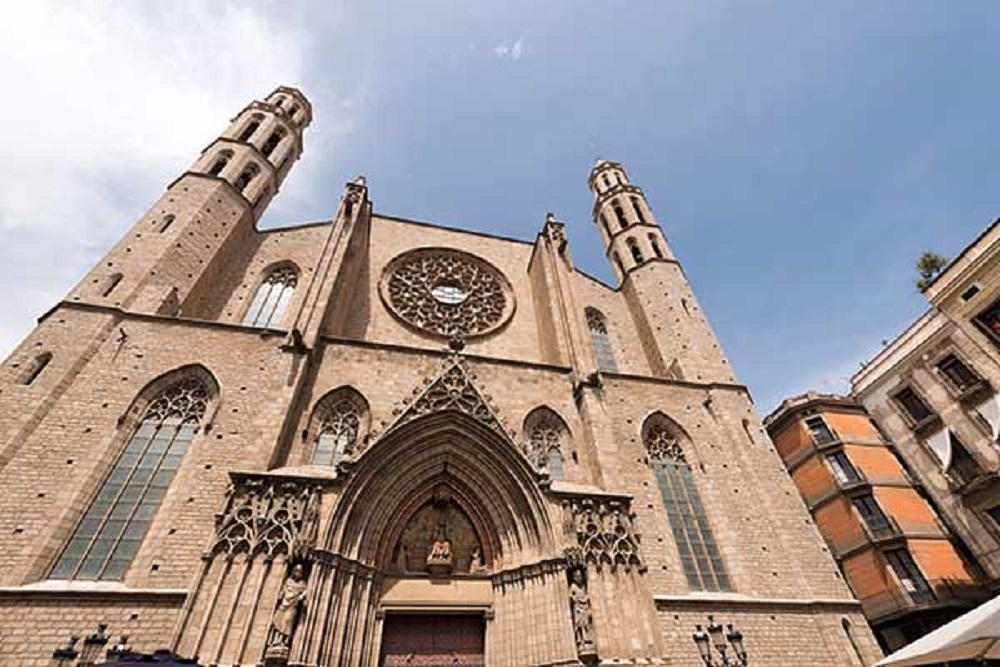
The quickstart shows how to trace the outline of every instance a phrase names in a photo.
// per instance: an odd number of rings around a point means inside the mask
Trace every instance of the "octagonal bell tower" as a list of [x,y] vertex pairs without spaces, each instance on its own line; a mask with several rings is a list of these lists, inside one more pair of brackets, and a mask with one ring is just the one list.
[[668,245],[665,234],[656,219],[642,189],[631,183],[623,165],[609,160],[598,160],[590,172],[588,184],[594,197],[592,216],[605,242],[606,255],[618,277],[638,331],[651,368],[656,375],[672,379],[702,382],[734,382],[734,375],[713,331],[700,308],[679,262]]

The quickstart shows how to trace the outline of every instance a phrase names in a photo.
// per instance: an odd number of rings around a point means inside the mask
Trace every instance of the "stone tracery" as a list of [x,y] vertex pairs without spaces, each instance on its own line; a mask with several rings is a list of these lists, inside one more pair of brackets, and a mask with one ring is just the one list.
[[396,258],[387,268],[381,284],[382,297],[395,315],[409,324],[429,333],[444,336],[462,335],[467,337],[486,334],[501,326],[510,316],[513,309],[513,296],[509,285],[500,272],[483,260],[470,254],[455,250],[426,248],[410,251]]

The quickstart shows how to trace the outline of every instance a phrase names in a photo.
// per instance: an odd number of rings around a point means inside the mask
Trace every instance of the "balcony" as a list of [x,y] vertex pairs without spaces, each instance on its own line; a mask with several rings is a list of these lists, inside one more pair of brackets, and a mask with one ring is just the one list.
[[884,516],[879,520],[870,522],[866,521],[862,522],[865,531],[870,541],[874,543],[881,543],[896,539],[900,539],[904,537],[904,532],[893,518],[888,516]]
[[896,586],[879,594],[861,599],[864,612],[871,622],[880,622],[909,613],[917,609],[940,608],[970,608],[986,600],[989,596],[984,587],[973,582],[961,582],[950,579],[938,578],[927,581],[928,588],[911,592]]

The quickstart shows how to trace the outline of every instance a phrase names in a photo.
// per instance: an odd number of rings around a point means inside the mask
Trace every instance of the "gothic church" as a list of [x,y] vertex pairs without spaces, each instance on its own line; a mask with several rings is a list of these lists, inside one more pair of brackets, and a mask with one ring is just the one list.
[[863,617],[761,425],[745,386],[737,381],[643,193],[618,162],[599,161],[588,175],[594,216],[619,284],[610,286],[574,268],[566,226],[549,214],[534,240],[520,241],[385,215],[374,211],[364,177],[348,183],[333,219],[263,232],[254,226],[300,156],[313,110],[300,90],[284,87],[248,105],[66,297],[41,316],[37,326],[0,368],[0,665],[85,664],[83,653],[125,644],[138,653],[168,648],[203,665],[288,665],[328,667],[650,665],[702,665],[692,634],[708,615],[739,628],[751,665],[868,665],[880,655]]

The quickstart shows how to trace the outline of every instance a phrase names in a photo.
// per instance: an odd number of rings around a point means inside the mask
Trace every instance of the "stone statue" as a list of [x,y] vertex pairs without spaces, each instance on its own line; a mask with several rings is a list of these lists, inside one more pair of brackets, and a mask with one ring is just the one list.
[[573,570],[569,589],[575,636],[578,654],[582,655],[595,653],[595,648],[593,636],[593,619],[590,599],[587,590],[583,570],[578,567]]
[[442,536],[438,536],[433,542],[432,547],[428,556],[428,563],[451,562],[452,557],[451,548],[451,544],[449,540]]
[[300,606],[306,597],[306,585],[304,569],[301,564],[295,564],[279,595],[279,602],[271,621],[271,635],[268,642],[268,653],[273,654],[275,648],[279,651],[285,651],[289,648],[292,634],[294,630]]
[[483,574],[487,572],[487,569],[483,561],[480,548],[477,546],[472,549],[470,560],[469,572],[472,574]]

